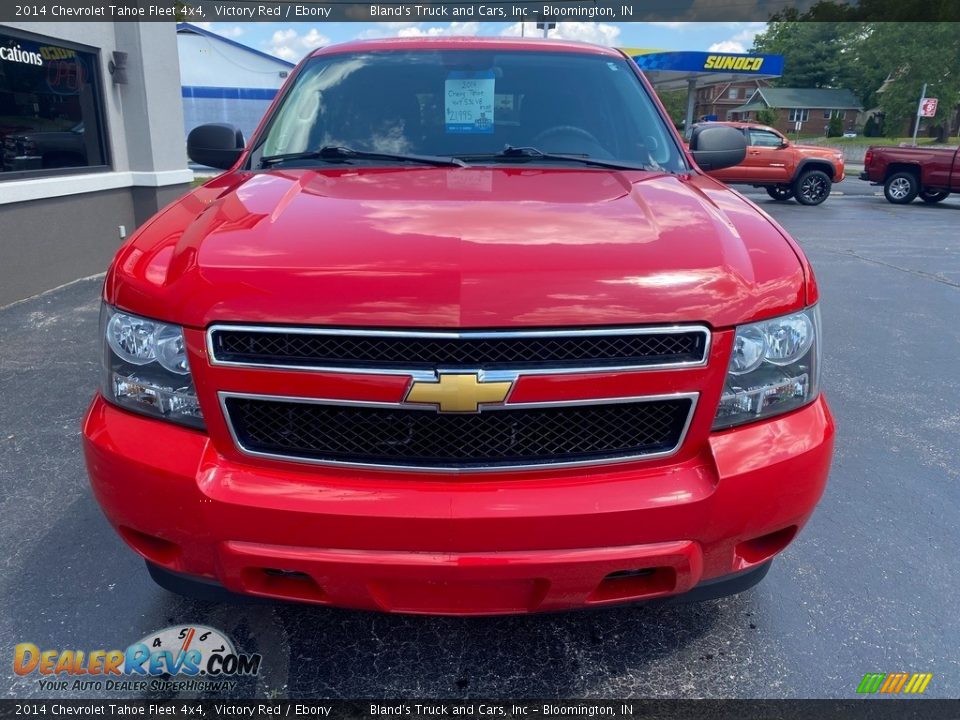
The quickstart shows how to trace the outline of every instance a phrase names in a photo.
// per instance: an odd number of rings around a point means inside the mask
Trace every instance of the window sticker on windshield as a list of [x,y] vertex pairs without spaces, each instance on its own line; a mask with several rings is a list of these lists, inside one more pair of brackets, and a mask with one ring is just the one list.
[[445,82],[445,120],[447,133],[479,133],[492,134],[494,130],[494,112],[495,82],[494,71],[490,69],[481,71],[451,71]]

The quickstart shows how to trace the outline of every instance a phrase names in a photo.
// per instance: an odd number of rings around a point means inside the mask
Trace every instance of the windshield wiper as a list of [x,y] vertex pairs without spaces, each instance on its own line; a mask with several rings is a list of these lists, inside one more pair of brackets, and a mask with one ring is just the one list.
[[481,159],[511,161],[537,160],[550,161],[563,161],[576,162],[592,166],[624,170],[634,170],[659,171],[659,168],[643,165],[634,165],[627,163],[603,160],[586,155],[567,154],[544,152],[534,147],[524,146],[519,147],[506,145],[501,152],[492,154],[482,154],[460,155],[459,157],[470,159]]
[[353,159],[368,160],[388,160],[426,164],[436,166],[446,166],[467,167],[467,163],[458,158],[441,156],[409,154],[361,151],[339,146],[326,146],[314,150],[268,156],[260,158],[260,166],[264,168],[288,161],[319,159],[320,160],[344,161]]

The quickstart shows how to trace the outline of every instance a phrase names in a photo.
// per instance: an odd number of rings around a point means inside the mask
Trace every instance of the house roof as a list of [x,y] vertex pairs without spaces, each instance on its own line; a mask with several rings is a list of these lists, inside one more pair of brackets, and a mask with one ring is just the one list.
[[249,46],[187,22],[179,22],[176,27],[176,33],[191,33],[203,36],[219,41],[248,52],[252,54],[275,62],[280,65],[290,68],[296,67],[294,63],[256,49]]
[[761,102],[751,102],[731,109],[727,112],[747,112],[758,111],[766,109],[768,106]]
[[747,77],[733,80],[723,80],[715,82],[709,82],[698,85],[698,89],[705,88],[713,89],[719,87],[735,86],[739,87],[745,85],[754,85],[758,87],[768,87],[770,84],[770,80],[766,78]]
[[752,104],[759,99],[768,107],[789,109],[796,108],[852,109],[862,110],[862,105],[850,90],[844,89],[814,88],[778,88],[764,87],[758,89],[750,99],[748,104]]

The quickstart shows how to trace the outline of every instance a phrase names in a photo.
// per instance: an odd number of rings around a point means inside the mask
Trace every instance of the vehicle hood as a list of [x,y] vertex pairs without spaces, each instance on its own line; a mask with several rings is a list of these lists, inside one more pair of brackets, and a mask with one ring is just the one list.
[[119,252],[106,282],[106,300],[130,311],[198,328],[217,321],[444,328],[537,327],[692,322],[723,326],[789,311],[805,304],[805,268],[794,249],[770,218],[737,193],[706,176],[559,168],[402,168],[392,169],[306,169],[228,173],[184,196],[139,231]]

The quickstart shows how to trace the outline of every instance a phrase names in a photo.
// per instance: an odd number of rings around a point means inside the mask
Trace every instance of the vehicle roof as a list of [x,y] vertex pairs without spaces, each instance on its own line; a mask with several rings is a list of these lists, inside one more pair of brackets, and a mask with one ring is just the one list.
[[561,52],[608,56],[620,58],[624,57],[620,51],[612,48],[580,42],[549,39],[486,37],[400,37],[360,40],[355,40],[320,48],[311,53],[310,57],[349,52],[418,50],[425,49],[454,49],[458,50],[475,49],[508,51]]
[[768,125],[759,122],[741,121],[703,121],[705,122],[695,123],[697,125],[720,125],[741,128],[755,128],[769,130],[779,133],[776,129]]
[[713,125],[720,125],[742,129],[755,129],[768,131],[780,136],[785,137],[783,133],[777,129],[771,126],[757,122],[743,121],[704,121],[693,123],[691,127],[697,127]]

